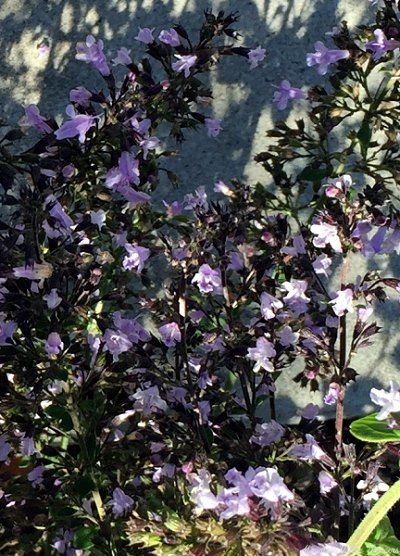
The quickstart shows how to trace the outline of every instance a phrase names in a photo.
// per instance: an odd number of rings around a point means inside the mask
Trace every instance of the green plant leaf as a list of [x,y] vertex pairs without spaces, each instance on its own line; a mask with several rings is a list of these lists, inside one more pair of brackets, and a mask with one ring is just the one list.
[[389,442],[400,442],[400,430],[392,429],[388,428],[386,421],[378,421],[376,418],[377,413],[373,413],[373,414],[366,416],[355,421],[350,426],[350,431],[357,439],[368,442],[380,443]]
[[386,515],[380,522],[379,524],[362,547],[360,552],[360,556],[389,556],[391,555],[400,554],[400,541],[394,534],[389,518]]

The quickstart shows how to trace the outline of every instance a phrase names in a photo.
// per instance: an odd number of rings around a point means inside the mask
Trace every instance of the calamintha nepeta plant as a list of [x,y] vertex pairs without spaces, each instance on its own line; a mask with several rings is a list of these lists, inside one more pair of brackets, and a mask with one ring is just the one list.
[[[367,505],[385,489],[377,474],[376,453],[366,451],[362,458],[344,440],[344,408],[347,383],[358,378],[351,359],[380,329],[373,319],[374,303],[385,299],[387,289],[399,290],[397,278],[380,276],[379,269],[357,277],[350,276],[348,261],[399,252],[399,216],[396,201],[397,151],[397,109],[390,105],[397,97],[396,70],[398,14],[392,1],[377,12],[377,26],[352,35],[344,24],[333,35],[334,49],[319,41],[306,61],[323,75],[329,72],[330,90],[316,87],[307,93],[284,80],[274,95],[278,108],[286,108],[288,101],[306,98],[311,106],[306,121],[299,120],[294,128],[280,122],[270,134],[277,142],[256,158],[272,176],[276,189],[217,181],[213,201],[202,187],[158,210],[152,204],[152,195],[164,172],[173,183],[179,179],[161,161],[172,153],[156,136],[160,124],[169,124],[171,138],[181,142],[184,130],[203,125],[211,140],[222,130],[221,122],[199,111],[203,100],[212,96],[200,79],[223,55],[242,55],[253,69],[263,60],[266,51],[218,43],[219,37],[237,38],[232,26],[238,16],[207,13],[197,43],[178,25],[165,30],[139,29],[136,39],[160,66],[156,71],[146,56],[139,63],[126,47],[119,50],[111,65],[103,53],[103,42],[91,36],[77,46],[77,59],[93,65],[103,77],[108,92],[93,92],[80,85],[71,91],[66,120],[60,124],[41,115],[36,105],[26,107],[21,126],[35,128],[42,136],[29,150],[16,154],[10,148],[21,132],[15,129],[4,135],[0,169],[7,215],[2,219],[0,356],[2,400],[0,447],[3,522],[2,547],[8,554],[23,554],[34,544],[45,553],[89,554],[302,554],[346,554],[346,542]],[[304,363],[296,379],[301,386],[325,389],[324,403],[336,406],[335,438],[330,440],[316,418],[319,407],[298,408],[301,419],[298,428],[279,424],[275,382],[295,361]],[[339,146],[335,148],[334,134],[349,117],[359,117]],[[376,89],[371,89],[370,79],[379,68],[384,78]],[[338,268],[339,282],[333,286],[331,271]],[[293,159],[301,162],[300,171],[292,166]],[[378,125],[383,135],[372,137]],[[118,76],[121,64],[129,70]]]

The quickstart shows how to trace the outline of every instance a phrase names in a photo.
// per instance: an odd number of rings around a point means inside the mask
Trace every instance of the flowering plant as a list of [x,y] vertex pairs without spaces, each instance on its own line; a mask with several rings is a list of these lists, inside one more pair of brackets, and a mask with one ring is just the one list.
[[[378,267],[358,276],[351,276],[351,262],[399,252],[400,223],[395,186],[398,172],[397,109],[391,105],[397,98],[396,70],[390,65],[397,54],[400,23],[392,1],[377,12],[377,26],[352,35],[345,24],[333,35],[334,50],[318,42],[306,61],[322,75],[331,72],[329,89],[313,88],[306,94],[285,80],[274,95],[279,110],[290,101],[307,99],[311,111],[293,127],[281,122],[268,135],[277,140],[255,158],[270,173],[275,187],[218,181],[213,200],[203,187],[160,207],[153,200],[153,193],[166,176],[175,186],[180,179],[164,165],[174,151],[156,135],[166,125],[171,139],[180,142],[184,131],[202,127],[211,140],[223,129],[222,122],[202,113],[200,106],[213,95],[200,78],[225,56],[239,55],[254,69],[264,60],[265,49],[235,46],[237,15],[207,12],[196,43],[179,24],[154,36],[155,28],[139,29],[136,39],[148,53],[140,62],[124,46],[110,63],[103,53],[104,43],[91,35],[77,45],[77,59],[92,66],[103,76],[106,91],[95,92],[80,86],[72,90],[63,124],[42,115],[36,106],[26,106],[20,128],[34,128],[41,138],[27,150],[15,153],[14,143],[23,133],[15,129],[3,135],[0,167],[5,213],[1,222],[0,289],[0,363],[1,367],[0,504],[3,512],[2,547],[10,554],[25,554],[34,545],[47,554],[224,554],[345,554],[350,550],[345,543],[368,506],[386,489],[377,471],[388,456],[365,446],[362,453],[349,441],[344,416],[347,386],[359,376],[353,363],[354,352],[367,346],[380,328],[372,318],[375,303],[400,288],[396,277],[381,277]],[[312,404],[298,409],[299,425],[279,423],[278,378],[296,365],[298,385],[324,392],[324,404],[336,407],[334,434],[316,418],[320,408]],[[398,409],[395,387],[390,396],[374,391],[383,419]],[[384,77],[374,92],[369,85],[373,70],[384,63]],[[360,117],[336,147],[332,138],[354,116]],[[372,136],[378,124],[383,136]]]

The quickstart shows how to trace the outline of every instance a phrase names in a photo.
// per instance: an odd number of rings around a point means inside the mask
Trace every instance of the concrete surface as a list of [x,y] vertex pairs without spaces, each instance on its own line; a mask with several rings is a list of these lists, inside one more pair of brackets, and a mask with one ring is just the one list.
[[[201,26],[203,10],[209,7],[227,12],[238,10],[241,16],[237,26],[243,37],[240,44],[256,47],[260,45],[267,49],[267,56],[262,66],[251,71],[245,59],[226,59],[209,77],[215,96],[212,115],[223,120],[223,132],[215,139],[206,140],[206,134],[201,131],[193,135],[182,145],[180,157],[175,165],[185,193],[201,185],[211,189],[215,180],[235,178],[268,183],[268,178],[264,171],[252,161],[254,155],[266,147],[265,131],[272,127],[273,121],[289,115],[301,116],[301,105],[279,114],[271,104],[275,85],[286,77],[295,86],[305,86],[318,83],[320,79],[313,68],[306,68],[306,52],[312,52],[316,40],[330,40],[323,34],[345,18],[351,27],[372,20],[372,8],[367,0],[117,0],[0,0],[0,51],[2,63],[0,67],[0,116],[13,124],[23,115],[22,104],[37,103],[44,114],[62,118],[71,88],[81,85],[102,87],[102,80],[85,64],[75,60],[75,43],[90,34],[104,40],[108,58],[115,57],[117,48],[125,46],[137,53],[141,47],[134,39],[139,27],[156,27],[157,31],[179,22],[192,32]],[[377,313],[386,330],[372,348],[359,357],[357,369],[363,377],[352,386],[347,411],[347,415],[355,415],[370,409],[368,392],[372,386],[386,387],[390,379],[396,378],[398,364],[400,360],[398,302],[394,299],[385,306],[378,306]],[[282,420],[290,419],[297,408],[311,401],[321,404],[321,397],[299,389],[289,378],[296,373],[289,369],[278,383],[278,406]],[[171,200],[183,193],[171,190],[163,192],[163,198]],[[51,47],[48,55],[41,55],[38,46],[45,41]],[[392,259],[384,262],[392,275],[396,261]],[[326,416],[332,414],[332,408],[324,408]]]

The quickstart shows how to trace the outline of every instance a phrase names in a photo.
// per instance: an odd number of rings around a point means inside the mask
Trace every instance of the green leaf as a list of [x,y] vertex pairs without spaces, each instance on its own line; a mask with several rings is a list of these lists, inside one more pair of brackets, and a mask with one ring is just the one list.
[[73,543],[75,548],[84,550],[88,550],[94,546],[92,539],[96,531],[90,527],[83,527],[79,529],[74,533],[74,539]]
[[359,142],[362,155],[365,156],[369,147],[372,134],[372,130],[370,126],[370,118],[366,116],[363,121],[360,129],[357,134],[357,138]]
[[74,427],[72,419],[69,413],[65,408],[55,405],[51,405],[44,410],[46,414],[53,419],[58,421],[59,425],[62,430],[67,431],[73,430]]
[[75,482],[74,487],[75,492],[81,497],[83,497],[93,490],[94,486],[95,486],[94,483],[91,478],[87,476],[82,476],[84,477],[78,477]]
[[387,425],[386,421],[378,421],[376,418],[377,413],[372,414],[354,421],[350,426],[350,432],[357,438],[363,441],[376,443],[395,442],[400,442],[400,430],[396,429],[389,429]]
[[315,168],[311,166],[306,166],[298,176],[299,180],[315,182],[319,182],[325,178],[327,177],[327,173],[326,169],[322,168]]
[[389,518],[386,516],[381,520],[379,524],[362,547],[360,552],[360,556],[387,556],[393,554],[400,554],[400,541],[394,534]]

